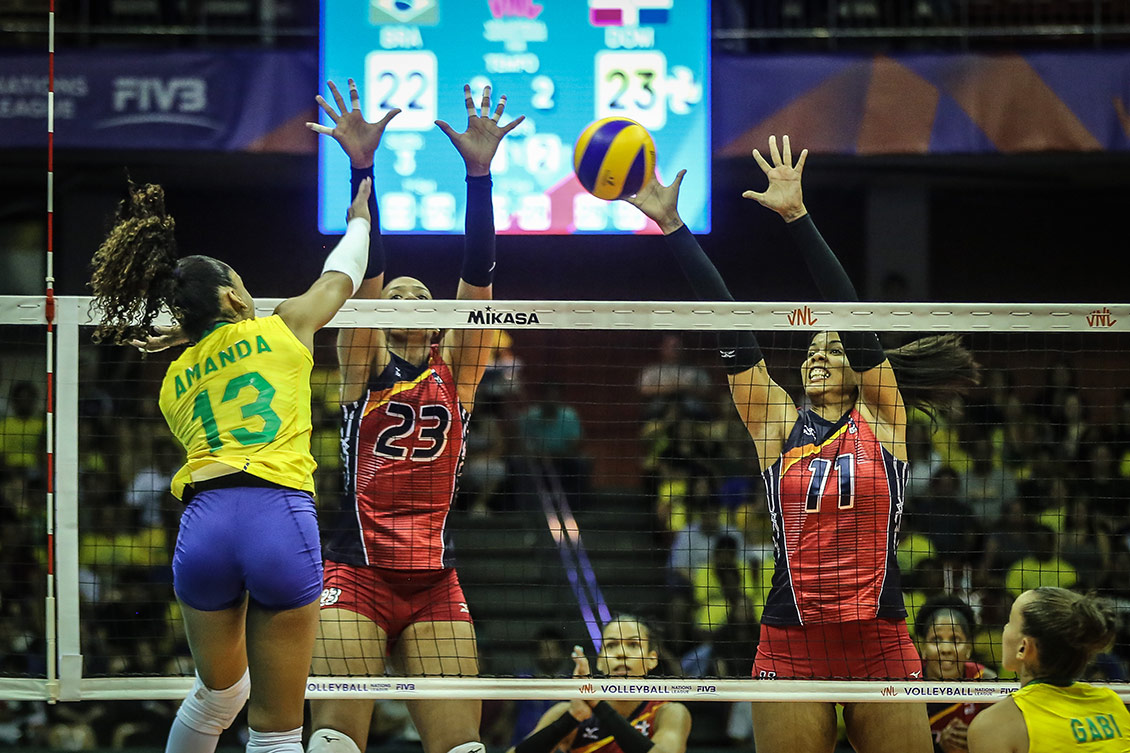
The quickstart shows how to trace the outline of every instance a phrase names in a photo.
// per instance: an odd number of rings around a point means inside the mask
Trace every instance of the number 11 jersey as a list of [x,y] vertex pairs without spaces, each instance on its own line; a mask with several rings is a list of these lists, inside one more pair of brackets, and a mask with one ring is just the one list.
[[774,544],[775,565],[772,583],[761,621],[770,625],[837,623],[864,620],[905,618],[896,550],[903,507],[908,465],[883,448],[866,419],[854,408],[837,422],[827,421],[810,409],[801,410],[777,462],[764,471]]
[[448,566],[445,524],[455,495],[464,455],[465,429],[468,417],[460,402],[451,369],[442,358],[439,344],[432,344],[428,362],[421,368],[392,353],[384,371],[371,381],[365,394],[356,402],[343,406],[342,445],[345,492],[342,511],[325,551],[327,559],[345,564],[404,570],[437,570]]

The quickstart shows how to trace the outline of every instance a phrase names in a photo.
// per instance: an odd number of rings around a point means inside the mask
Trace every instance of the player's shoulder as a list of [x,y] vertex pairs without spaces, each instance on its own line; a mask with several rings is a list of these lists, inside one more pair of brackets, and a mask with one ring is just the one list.
[[[977,714],[970,723],[968,733],[969,753],[994,753],[998,751],[1015,751],[1019,749],[1026,750],[1027,732],[1023,715],[1013,699],[1009,697],[997,702]],[[1023,748],[1018,747],[1020,740],[1026,744]]]

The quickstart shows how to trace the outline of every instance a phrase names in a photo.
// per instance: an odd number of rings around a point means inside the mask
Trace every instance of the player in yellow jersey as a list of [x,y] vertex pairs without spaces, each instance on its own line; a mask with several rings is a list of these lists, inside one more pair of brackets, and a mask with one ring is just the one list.
[[1114,691],[1078,681],[1091,659],[1113,641],[1118,620],[1111,606],[1093,595],[1084,596],[1061,588],[1043,587],[1025,592],[1014,602],[1002,639],[1004,668],[1016,672],[1023,687],[979,714],[969,725],[967,740],[969,753],[1130,753],[1130,713]]
[[[94,256],[91,285],[102,320],[94,338],[154,350],[187,342],[189,346],[169,368],[161,388],[160,406],[172,432],[185,447],[188,460],[173,480],[173,493],[185,503],[173,561],[174,584],[196,668],[195,686],[178,710],[167,741],[166,753],[212,753],[220,735],[249,700],[249,753],[300,753],[305,688],[317,627],[322,565],[312,483],[310,379],[314,335],[360,286],[368,261],[370,181],[365,181],[350,209],[347,233],[327,257],[322,274],[304,294],[280,303],[272,316],[256,319],[254,301],[236,271],[217,259],[199,255],[176,259],[173,219],[167,214],[160,185],[130,186],[129,195],[119,207],[115,226]],[[148,337],[154,318],[164,308],[172,312],[176,325],[154,337]]]

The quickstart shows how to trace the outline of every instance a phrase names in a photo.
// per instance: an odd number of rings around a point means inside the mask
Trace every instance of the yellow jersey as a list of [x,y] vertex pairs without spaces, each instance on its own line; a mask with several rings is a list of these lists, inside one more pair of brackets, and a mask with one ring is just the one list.
[[187,462],[172,479],[172,494],[181,500],[185,485],[192,482],[195,469],[217,462],[283,486],[313,492],[313,474],[316,464],[310,450],[312,355],[278,315],[218,324],[171,364],[162,383],[159,406],[171,430],[187,451]]
[[1023,715],[1029,738],[1029,753],[1063,753],[1068,750],[1082,753],[1130,753],[1130,713],[1113,690],[1078,682],[1066,687],[1037,682],[1026,685],[1010,695]]

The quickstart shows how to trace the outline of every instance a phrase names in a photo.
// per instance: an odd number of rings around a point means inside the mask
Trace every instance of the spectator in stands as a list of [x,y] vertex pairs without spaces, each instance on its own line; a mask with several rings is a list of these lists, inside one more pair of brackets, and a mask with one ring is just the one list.
[[1005,578],[1006,589],[1015,596],[1036,588],[1047,587],[1069,588],[1075,585],[1077,578],[1075,569],[1066,561],[1060,557],[1056,532],[1045,526],[1036,526],[1028,531],[1026,551],[1030,553],[1012,565]]
[[638,385],[641,396],[647,401],[646,417],[651,418],[663,414],[669,402],[681,403],[689,414],[702,417],[707,412],[704,401],[710,388],[710,380],[706,371],[700,367],[686,362],[682,339],[677,334],[664,334],[661,342],[659,361],[645,367],[640,374]]
[[1063,394],[1061,408],[1057,417],[1049,424],[1054,457],[1072,467],[1084,458],[1086,444],[1091,440],[1094,430],[1086,418],[1080,390],[1068,390]]
[[908,501],[913,502],[928,492],[934,475],[943,467],[941,456],[933,446],[931,434],[932,428],[930,423],[923,421],[914,421],[907,424],[907,454],[909,465],[906,493]]
[[[531,677],[552,678],[569,677],[573,671],[566,636],[562,629],[555,625],[544,625],[533,635],[534,646],[534,666],[517,674],[521,677]],[[554,705],[553,701],[538,699],[527,699],[514,702],[513,709],[513,738],[510,746],[516,746],[536,728],[539,719]]]
[[[919,609],[915,622],[915,630],[923,663],[925,679],[935,681],[992,679],[997,676],[992,670],[972,660],[972,644],[976,622],[973,610],[957,596],[942,596],[931,600]],[[967,751],[966,734],[969,723],[986,705],[968,703],[963,699],[956,703],[932,703],[927,706],[936,753],[963,753]]]
[[514,353],[512,336],[504,330],[495,330],[495,343],[490,350],[488,363],[477,393],[477,401],[485,405],[491,405],[514,399],[524,391],[523,374],[524,361]]
[[1078,392],[1079,382],[1076,369],[1064,358],[1060,357],[1048,366],[1045,372],[1045,384],[1034,403],[1040,408],[1047,420],[1054,422],[1062,421],[1065,411],[1065,405],[1069,394]]
[[974,535],[978,528],[977,520],[971,507],[962,493],[962,480],[952,468],[942,467],[934,474],[927,494],[910,504],[906,517],[915,519],[916,529],[925,533],[936,547],[936,556],[944,562],[951,564],[963,564],[971,561],[974,549]]
[[45,471],[46,455],[45,420],[38,390],[34,384],[28,381],[15,382],[11,389],[8,414],[0,419],[0,464],[29,478],[42,476]]
[[475,412],[474,429],[468,433],[466,441],[466,455],[460,480],[460,492],[466,496],[471,514],[480,517],[489,516],[493,508],[492,501],[505,484],[508,477],[507,448],[502,420],[494,414],[495,404],[489,403],[485,405],[480,404]]
[[139,512],[139,522],[142,526],[155,528],[165,525],[165,512],[174,508],[170,490],[173,476],[180,465],[180,449],[167,437],[162,437],[152,448],[151,462],[137,472],[131,481],[125,495],[125,503]]
[[[593,753],[605,748],[630,753],[685,753],[691,729],[691,716],[685,705],[677,702],[657,701],[575,701],[557,703],[541,717],[535,731],[511,749],[508,753],[548,753],[559,750],[582,750]],[[621,615],[604,627],[596,668],[602,675],[617,678],[644,677],[658,665],[660,653],[647,625],[637,618]],[[573,652],[575,678],[590,677],[589,664],[579,646]]]
[[960,487],[958,495],[969,507],[981,530],[986,531],[994,530],[997,522],[1003,514],[1005,504],[1015,498],[1017,493],[1016,484],[1010,473],[993,460],[993,448],[988,436],[982,435],[975,440],[971,448],[971,462],[967,470],[960,475]]
[[693,590],[696,609],[695,618],[695,627],[700,639],[708,637],[728,623],[733,615],[748,612],[755,622],[759,615],[750,602],[750,597],[757,585],[755,572],[739,547],[739,540],[732,535],[725,534],[718,537],[713,546],[709,563],[698,567],[693,574]]
[[532,457],[544,460],[558,475],[566,491],[576,494],[585,491],[590,470],[590,460],[583,453],[581,445],[583,437],[583,427],[577,411],[563,401],[561,387],[553,382],[542,385],[542,395],[531,403],[517,418],[517,433],[524,451]]
[[739,560],[748,563],[749,559],[741,532],[723,520],[723,511],[715,498],[707,497],[689,524],[675,534],[667,564],[667,582],[669,587],[667,636],[673,650],[677,653],[686,651],[693,639],[691,617],[695,601],[694,585],[697,572],[710,566],[714,559],[715,548],[724,537],[736,542]]

